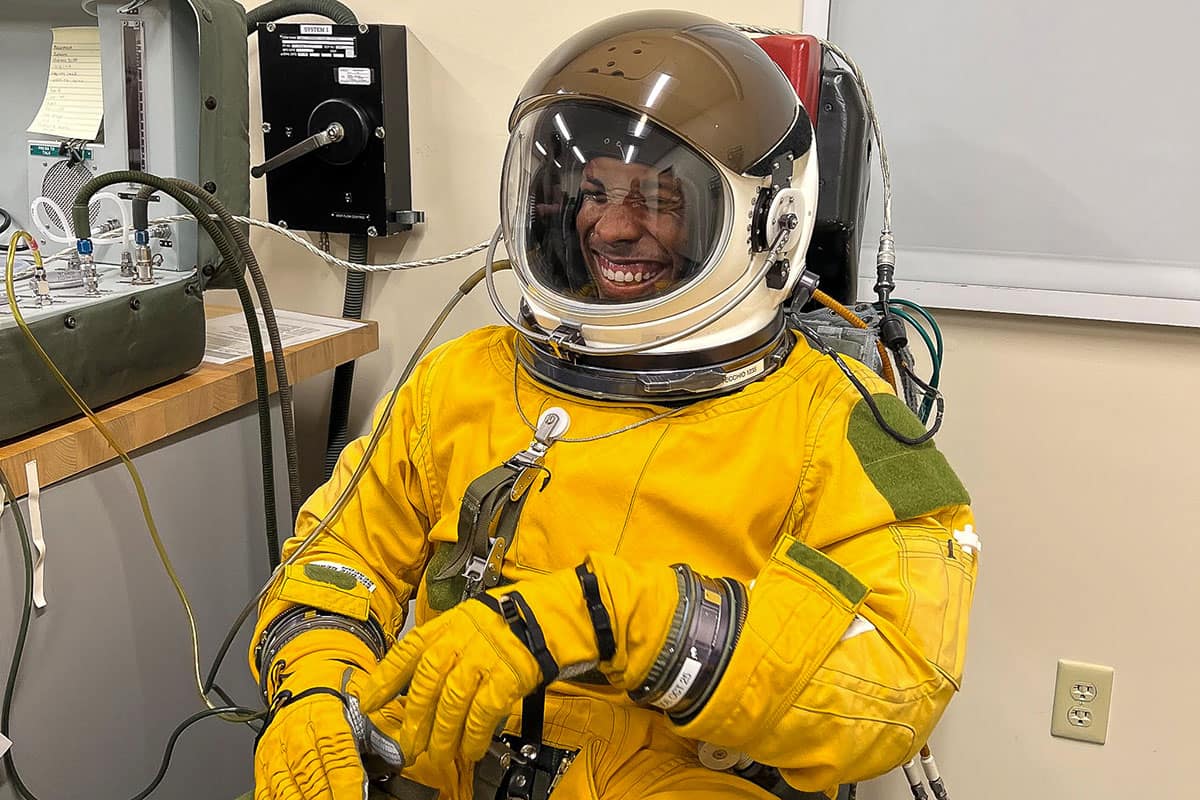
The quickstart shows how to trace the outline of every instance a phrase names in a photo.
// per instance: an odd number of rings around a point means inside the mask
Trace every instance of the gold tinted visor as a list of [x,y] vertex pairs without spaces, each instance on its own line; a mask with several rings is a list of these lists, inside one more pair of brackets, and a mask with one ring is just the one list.
[[650,11],[622,15],[589,27],[564,43],[539,66],[522,90],[508,124],[512,132],[522,116],[540,106],[569,95],[603,100],[646,115],[740,175],[772,152],[796,122],[800,108],[796,94],[781,71],[754,42],[730,26],[690,12]]

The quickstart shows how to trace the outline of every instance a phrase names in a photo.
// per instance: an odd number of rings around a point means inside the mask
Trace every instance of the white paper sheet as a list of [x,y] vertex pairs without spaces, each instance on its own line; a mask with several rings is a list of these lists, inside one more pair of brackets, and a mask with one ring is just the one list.
[[[252,354],[246,321],[241,312],[207,320],[207,334],[204,361],[216,364],[227,364],[248,357]],[[363,327],[365,323],[353,320],[317,316],[296,312],[275,310],[282,346],[287,347],[327,337],[342,331]],[[269,353],[270,347],[261,310],[258,315],[264,349]]]
[[92,141],[97,137],[103,117],[103,94],[101,70],[99,27],[61,27],[52,29],[53,34],[48,85],[40,110],[28,128],[28,132]]

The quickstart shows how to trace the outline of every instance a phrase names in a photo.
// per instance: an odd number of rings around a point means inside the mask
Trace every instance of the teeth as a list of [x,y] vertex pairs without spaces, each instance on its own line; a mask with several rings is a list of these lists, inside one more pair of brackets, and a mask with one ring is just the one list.
[[606,264],[612,264],[605,259],[601,259],[600,268],[601,274],[607,279],[614,282],[623,283],[639,283],[649,279],[654,276],[655,272],[631,271],[611,268]]

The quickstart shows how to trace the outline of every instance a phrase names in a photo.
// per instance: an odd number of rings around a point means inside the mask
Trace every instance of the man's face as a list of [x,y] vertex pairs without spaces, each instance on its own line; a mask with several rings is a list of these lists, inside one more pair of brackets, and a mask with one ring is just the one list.
[[579,241],[587,267],[602,299],[625,302],[649,298],[662,293],[674,285],[684,265],[683,253],[687,239],[686,210],[680,181],[669,170],[661,172],[650,166],[636,163],[626,164],[621,159],[603,157],[591,160],[584,168],[581,206],[576,218]]

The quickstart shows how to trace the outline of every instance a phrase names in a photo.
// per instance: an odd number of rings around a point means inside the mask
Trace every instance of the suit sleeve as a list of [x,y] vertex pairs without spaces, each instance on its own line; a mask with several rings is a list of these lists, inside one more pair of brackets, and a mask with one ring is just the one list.
[[[385,419],[387,397],[377,406],[372,427],[386,426],[358,484],[342,510],[294,562],[278,574],[261,604],[252,644],[256,645],[269,623],[294,606],[307,606],[380,625],[389,646],[401,628],[408,603],[429,555],[428,535],[431,503],[428,489],[431,470],[429,441],[428,400],[430,377],[440,354],[436,351],[424,360],[400,389],[390,414]],[[308,499],[300,511],[294,536],[285,542],[282,553],[285,560],[295,552],[333,506],[366,456],[369,435],[350,442],[339,458],[331,478]],[[251,669],[258,678],[255,653],[251,647]]]
[[[777,768],[794,788],[814,791],[879,775],[908,760],[926,741],[960,682],[979,550],[966,491],[932,442],[917,446],[901,445],[879,426],[866,402],[851,387],[833,397],[809,441],[796,524],[778,541],[771,558],[751,586],[746,621],[722,679],[706,706],[679,727],[682,735],[735,748]],[[872,375],[864,375],[879,410],[892,426],[911,437],[924,430],[913,414]]]

